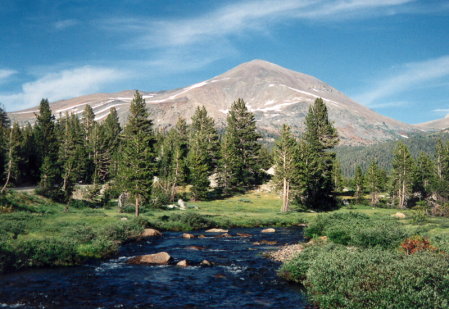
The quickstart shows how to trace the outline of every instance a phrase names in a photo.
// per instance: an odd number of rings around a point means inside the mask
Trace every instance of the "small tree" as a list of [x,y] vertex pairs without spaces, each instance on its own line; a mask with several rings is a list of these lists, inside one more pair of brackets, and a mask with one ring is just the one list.
[[290,187],[295,175],[295,161],[296,157],[297,143],[291,133],[291,129],[288,125],[284,124],[281,129],[280,136],[276,142],[274,153],[275,175],[274,179],[277,185],[282,187],[282,195],[283,199],[281,212],[286,212],[289,210],[290,192]]
[[405,208],[412,192],[413,168],[414,162],[406,145],[400,142],[399,142],[396,147],[393,154],[393,178],[394,188],[398,198],[398,208]]
[[18,124],[14,123],[13,127],[10,129],[9,136],[7,154],[7,162],[5,174],[6,174],[6,178],[5,183],[1,190],[2,194],[6,190],[11,180],[17,178],[19,171],[18,167],[20,162],[22,133]]
[[381,190],[382,184],[381,172],[376,161],[372,161],[369,166],[367,170],[365,178],[366,184],[367,189],[370,194],[371,198],[371,205],[375,206],[378,204],[379,200],[379,194]]
[[355,173],[354,182],[355,191],[354,194],[355,197],[357,202],[359,202],[362,200],[364,191],[364,176],[362,170],[360,166],[357,166]]

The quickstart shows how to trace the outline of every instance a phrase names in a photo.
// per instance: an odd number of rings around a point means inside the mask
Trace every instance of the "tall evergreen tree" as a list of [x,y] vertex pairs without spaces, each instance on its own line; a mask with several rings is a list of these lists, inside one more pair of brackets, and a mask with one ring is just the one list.
[[138,217],[140,207],[143,201],[150,198],[153,181],[157,168],[155,161],[155,142],[154,133],[152,127],[152,122],[146,109],[146,103],[139,92],[136,91],[130,106],[130,113],[123,134],[123,146],[121,149],[121,155],[119,177],[121,188],[135,199],[135,213]]
[[316,99],[313,105],[310,106],[305,121],[306,128],[299,152],[300,156],[298,162],[301,166],[302,173],[299,181],[302,188],[301,201],[307,207],[314,209],[322,210],[334,208],[336,204],[336,200],[334,194],[334,183],[332,178],[335,159],[335,153],[329,151],[338,143],[339,139],[335,128],[328,118],[327,108],[322,99]]
[[193,199],[199,200],[207,198],[208,191],[210,184],[208,177],[215,171],[217,165],[219,150],[219,141],[218,134],[215,128],[215,123],[213,119],[207,115],[207,112],[204,106],[197,108],[192,118],[192,122],[190,130],[188,161],[190,177],[190,182],[192,185],[192,194]]
[[93,110],[91,106],[88,104],[86,104],[82,116],[82,123],[84,131],[84,145],[86,153],[86,156],[83,161],[84,167],[84,183],[91,183],[94,179],[95,167],[94,156],[98,153],[96,148],[98,140],[98,136],[99,131],[97,122],[95,120],[95,115]]
[[371,198],[371,205],[375,206],[378,204],[379,200],[379,194],[381,190],[383,181],[381,172],[376,161],[372,161],[369,166],[366,172],[365,178],[366,184],[367,189],[370,194]]
[[357,166],[356,168],[354,180],[354,188],[355,190],[354,195],[356,199],[357,202],[360,202],[362,200],[364,191],[364,176],[362,170],[360,166]]
[[74,115],[70,116],[66,113],[64,124],[64,133],[59,152],[59,160],[62,171],[62,191],[66,201],[70,198],[75,182],[82,177],[82,172],[84,167],[81,163],[85,156],[84,148],[83,131],[79,119]]
[[40,163],[38,151],[37,149],[38,145],[35,134],[35,130],[30,123],[27,123],[22,130],[22,143],[21,147],[22,151],[21,155],[21,159],[19,162],[20,178],[20,182],[26,184],[35,184],[39,181],[40,167],[39,165]]
[[222,162],[221,177],[227,180],[221,182],[228,185],[222,189],[228,192],[248,189],[256,184],[260,181],[261,173],[260,174],[261,167],[259,163],[261,145],[258,140],[261,136],[256,130],[256,124],[254,114],[249,112],[243,99],[239,99],[232,104],[227,117],[227,126],[224,138],[226,147],[222,149]]
[[5,175],[6,179],[4,185],[1,190],[2,194],[6,190],[10,182],[18,178],[19,172],[19,163],[21,159],[20,154],[21,156],[21,149],[22,133],[18,124],[14,123],[13,127],[9,131],[9,135],[7,155],[7,161]]
[[398,208],[405,208],[410,197],[412,192],[413,170],[414,161],[410,154],[407,146],[401,142],[399,142],[396,147],[394,151],[393,158],[393,179],[394,187],[398,200]]
[[333,172],[333,177],[334,187],[337,192],[341,192],[343,189],[343,180],[340,161],[337,158],[336,157],[334,161]]
[[120,134],[122,130],[119,119],[116,109],[112,107],[109,114],[102,125],[102,128],[104,132],[103,141],[105,151],[104,155],[105,171],[100,178],[103,182],[108,180],[112,177],[117,174],[118,164],[118,155],[120,144]]
[[61,193],[60,189],[61,181],[61,172],[58,163],[58,154],[59,148],[55,125],[55,117],[53,116],[47,99],[42,99],[40,104],[39,113],[36,118],[35,133],[40,163],[40,180],[38,188],[38,192],[43,195],[51,198],[57,200],[61,198]]
[[432,192],[433,188],[432,188],[435,182],[435,177],[436,173],[435,169],[435,165],[431,158],[425,153],[421,152],[418,157],[414,166],[413,177],[413,192],[418,193],[421,199],[426,199]]
[[275,174],[274,179],[278,186],[282,187],[282,195],[283,199],[281,212],[286,212],[289,210],[290,194],[290,190],[291,184],[295,177],[295,163],[297,147],[297,143],[291,132],[289,125],[284,124],[281,129],[280,136],[276,142],[276,145],[274,151]]

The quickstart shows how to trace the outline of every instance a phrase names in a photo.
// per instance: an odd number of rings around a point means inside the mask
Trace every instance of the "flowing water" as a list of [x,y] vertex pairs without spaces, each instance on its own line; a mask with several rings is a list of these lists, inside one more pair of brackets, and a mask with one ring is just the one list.
[[[82,266],[31,270],[0,276],[0,308],[304,308],[308,307],[304,294],[296,288],[276,276],[276,270],[280,265],[263,257],[262,252],[276,249],[279,245],[296,243],[302,240],[301,228],[280,228],[274,233],[260,233],[261,228],[231,229],[229,234],[250,233],[252,237],[215,238],[213,234],[202,231],[191,232],[196,235],[205,234],[207,238],[182,239],[182,233],[174,232],[166,232],[163,237],[147,239],[139,242],[128,243],[122,247],[117,257],[106,261],[92,263]],[[172,256],[175,263],[186,258],[193,266],[183,268],[173,265],[155,266],[126,264],[126,260],[134,256],[154,253],[165,251]],[[260,240],[277,241],[274,246],[252,244]],[[205,259],[214,263],[209,267],[199,266],[200,262]],[[189,246],[198,246],[201,248],[189,248]]]

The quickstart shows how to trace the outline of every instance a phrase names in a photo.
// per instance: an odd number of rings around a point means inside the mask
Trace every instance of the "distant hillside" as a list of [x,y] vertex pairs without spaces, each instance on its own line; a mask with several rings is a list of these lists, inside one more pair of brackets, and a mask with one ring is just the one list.
[[[392,168],[391,164],[393,155],[392,154],[395,147],[398,141],[389,141],[367,146],[358,146],[354,147],[348,146],[340,146],[336,148],[337,157],[340,161],[343,175],[349,177],[353,176],[356,166],[360,165],[364,171],[372,160],[377,160],[378,164],[384,169],[389,170]],[[449,139],[449,132],[445,131],[435,133],[417,133],[409,136],[409,138],[400,140],[408,146],[413,157],[417,157],[421,151],[434,156],[436,143],[440,139],[447,142]]]

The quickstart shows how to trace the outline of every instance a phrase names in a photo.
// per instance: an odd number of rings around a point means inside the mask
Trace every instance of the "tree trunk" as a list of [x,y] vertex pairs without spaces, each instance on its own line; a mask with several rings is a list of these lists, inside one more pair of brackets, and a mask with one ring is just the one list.
[[287,195],[287,181],[285,177],[283,179],[283,200],[282,205],[281,212],[286,212]]
[[140,201],[140,197],[137,195],[135,199],[135,216],[138,217],[139,215]]
[[10,181],[12,171],[13,161],[12,155],[13,155],[12,139],[13,135],[13,131],[11,128],[10,133],[9,145],[8,158],[8,167],[6,180],[4,185],[1,190],[1,193],[4,193]]

